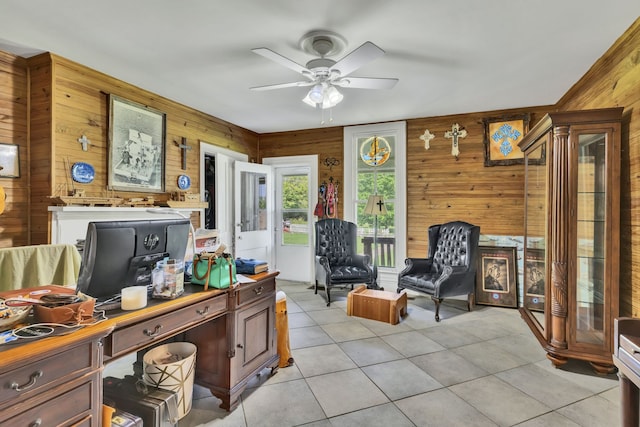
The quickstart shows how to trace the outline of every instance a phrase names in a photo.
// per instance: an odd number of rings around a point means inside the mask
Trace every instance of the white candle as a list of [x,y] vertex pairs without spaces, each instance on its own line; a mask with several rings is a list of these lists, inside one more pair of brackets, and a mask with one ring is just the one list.
[[142,308],[147,305],[147,286],[133,286],[121,289],[121,310],[134,310]]

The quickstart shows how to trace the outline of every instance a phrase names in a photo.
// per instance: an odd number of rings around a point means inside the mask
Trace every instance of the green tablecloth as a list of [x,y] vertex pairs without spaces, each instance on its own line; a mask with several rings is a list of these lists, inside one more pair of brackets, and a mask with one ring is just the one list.
[[0,291],[4,291],[52,284],[68,286],[77,284],[81,260],[81,256],[75,246],[70,244],[57,244],[55,245],[40,245],[5,248],[0,249]]

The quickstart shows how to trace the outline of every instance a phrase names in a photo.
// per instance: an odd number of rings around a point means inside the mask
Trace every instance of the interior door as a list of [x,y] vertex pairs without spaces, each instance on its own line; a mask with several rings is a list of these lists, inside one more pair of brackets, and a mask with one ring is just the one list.
[[273,186],[273,172],[270,166],[252,163],[240,162],[236,161],[234,165],[235,199],[235,256],[240,257],[266,260],[273,269],[272,249],[273,245],[273,218],[274,208],[273,197],[274,193]]
[[280,278],[287,280],[309,283],[313,280],[313,265],[311,261],[314,255],[313,226],[311,207],[313,200],[314,188],[311,184],[311,172],[309,166],[279,167],[274,168],[276,185],[275,199],[275,238],[274,247],[276,267],[280,272]]

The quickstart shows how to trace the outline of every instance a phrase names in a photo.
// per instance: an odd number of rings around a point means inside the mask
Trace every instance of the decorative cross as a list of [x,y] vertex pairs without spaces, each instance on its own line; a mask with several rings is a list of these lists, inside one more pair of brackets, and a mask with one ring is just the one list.
[[77,141],[82,144],[82,150],[84,151],[88,151],[88,145],[92,145],[91,143],[84,134],[77,140]]
[[452,150],[451,154],[457,157],[459,154],[458,142],[458,138],[463,138],[467,136],[467,131],[464,129],[460,129],[459,123],[454,123],[452,127],[451,131],[446,131],[444,135],[446,139],[447,138],[452,138]]
[[436,137],[435,136],[435,135],[431,133],[430,132],[427,128],[424,133],[420,137],[420,139],[424,141],[425,150],[428,150],[430,147],[430,140],[431,140]]
[[178,147],[182,150],[182,170],[186,170],[187,168],[187,150],[191,150],[192,148],[191,146],[187,145],[187,140],[184,136],[183,138],[182,136],[181,143],[178,143],[174,141]]
[[382,211],[384,204],[383,200],[381,198],[376,204],[378,205],[379,211],[379,212],[383,212]]
[[520,131],[514,128],[508,123],[504,123],[499,129],[495,131],[491,137],[495,142],[499,144],[501,153],[506,157],[513,151],[512,143],[508,141],[510,139],[515,142],[517,141],[521,134]]

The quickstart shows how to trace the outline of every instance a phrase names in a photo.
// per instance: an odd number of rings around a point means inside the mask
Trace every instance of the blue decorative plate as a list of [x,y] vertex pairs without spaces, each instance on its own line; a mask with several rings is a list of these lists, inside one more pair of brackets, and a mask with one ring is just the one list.
[[180,175],[178,178],[178,185],[179,189],[184,190],[185,190],[189,189],[191,185],[191,181],[189,176],[187,175]]
[[93,166],[87,163],[82,162],[78,162],[73,164],[71,171],[72,179],[77,182],[82,183],[91,183],[94,179],[95,175],[95,171]]

